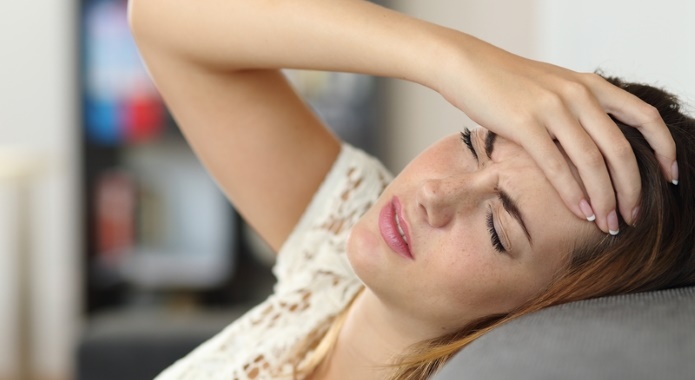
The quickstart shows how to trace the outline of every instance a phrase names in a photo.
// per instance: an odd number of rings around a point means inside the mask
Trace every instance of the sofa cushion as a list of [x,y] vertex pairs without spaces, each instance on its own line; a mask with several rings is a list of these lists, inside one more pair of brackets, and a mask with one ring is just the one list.
[[601,379],[664,380],[695,379],[695,287],[691,287],[652,292],[606,297],[559,305],[522,317],[496,329],[477,340],[457,354],[433,379],[438,380],[464,379],[468,380],[489,379]]

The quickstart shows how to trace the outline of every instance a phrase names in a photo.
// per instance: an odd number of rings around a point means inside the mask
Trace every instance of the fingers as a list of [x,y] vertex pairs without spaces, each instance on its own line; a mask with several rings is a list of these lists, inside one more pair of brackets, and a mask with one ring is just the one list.
[[546,177],[558,192],[568,208],[576,215],[580,218],[592,221],[595,219],[595,215],[588,202],[579,184],[573,175],[567,161],[550,136],[545,128],[522,128],[527,132],[517,141],[540,167]]
[[[619,214],[629,224],[633,224],[636,218],[641,187],[640,175],[635,155],[625,136],[601,107],[587,87],[573,86],[570,103],[555,101],[545,105],[546,112],[543,118],[547,135],[542,141],[540,136],[530,137],[530,144],[537,145],[532,149],[526,148],[531,154],[558,191],[568,207],[580,217],[585,217],[589,220],[595,219],[597,226],[603,231],[614,235],[619,232]],[[576,170],[581,183],[577,181],[571,173],[572,168],[562,155],[561,150],[565,153]],[[560,148],[551,143],[550,134],[560,142]]]
[[[677,183],[678,175],[675,157],[675,144],[668,129],[656,110],[635,96],[601,79],[598,89],[576,83],[566,87],[563,92],[563,98],[571,100],[564,104],[554,104],[546,114],[548,132],[556,137],[570,160],[575,166],[589,199],[588,204],[580,200],[581,210],[595,212],[597,225],[602,231],[614,234],[619,232],[618,213],[629,224],[634,224],[639,212],[638,206],[641,189],[640,174],[634,153],[627,139],[606,112],[611,112],[622,121],[639,129],[656,152],[661,166],[667,178]],[[568,204],[575,203],[572,193],[555,186]]]
[[665,177],[674,184],[678,184],[678,165],[676,161],[676,147],[672,136],[656,108],[644,102],[636,96],[609,83],[596,74],[589,77],[593,91],[602,108],[622,122],[639,130],[654,150]]
[[601,230],[616,235],[619,231],[618,213],[630,225],[635,221],[641,188],[640,174],[635,156],[627,140],[609,117],[596,106],[585,111],[580,121],[571,118],[569,114],[567,123],[577,124],[571,128],[562,128],[556,135],[566,153],[575,166],[583,182],[592,207],[597,216],[596,223]]
[[[631,146],[624,135],[611,119],[600,108],[596,107],[586,113],[580,121],[591,138],[595,143],[604,159],[611,177],[613,187],[617,196],[618,211],[626,223],[633,225],[637,216],[641,185],[640,174],[636,158]],[[609,220],[609,231],[618,231],[616,223],[611,226],[611,222],[617,223],[617,220]]]
[[[558,110],[552,117],[555,123],[550,127],[565,153],[574,166],[584,186],[585,191],[588,196],[588,202],[595,213],[597,226],[603,231],[614,235],[619,232],[616,204],[616,193],[620,207],[619,212],[629,224],[632,220],[632,211],[638,201],[640,180],[636,162],[633,154],[632,161],[623,157],[623,152],[617,152],[607,148],[611,146],[610,140],[618,143],[627,142],[610,118],[600,111],[594,113],[594,117],[590,119],[588,123],[582,124],[568,111]],[[624,170],[624,174],[616,177],[614,173]],[[636,196],[634,192],[635,181],[637,185]],[[588,130],[582,125],[593,126]],[[605,129],[606,133],[599,133]],[[619,136],[615,134],[616,129]]]

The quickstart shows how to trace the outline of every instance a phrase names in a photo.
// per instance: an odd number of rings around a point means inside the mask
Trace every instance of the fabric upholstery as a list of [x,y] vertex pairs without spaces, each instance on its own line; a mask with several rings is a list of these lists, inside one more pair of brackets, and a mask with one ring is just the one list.
[[457,354],[434,379],[438,380],[521,379],[537,380],[550,379],[587,379],[676,380],[695,379],[695,287],[607,297],[560,305],[515,320],[485,335]]

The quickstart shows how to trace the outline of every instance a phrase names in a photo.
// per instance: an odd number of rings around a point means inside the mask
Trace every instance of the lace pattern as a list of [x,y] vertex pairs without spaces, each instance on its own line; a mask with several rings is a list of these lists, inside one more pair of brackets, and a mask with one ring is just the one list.
[[391,180],[391,175],[378,161],[355,148],[344,144],[338,158],[297,225],[281,249],[273,271],[278,281],[271,296],[158,376],[156,380],[187,379],[225,379],[242,380],[275,378],[279,373],[291,375],[292,371],[289,355],[300,343],[313,334],[323,334],[334,316],[341,311],[360,289],[362,285],[351,269],[345,253],[345,243],[351,227],[371,206]]

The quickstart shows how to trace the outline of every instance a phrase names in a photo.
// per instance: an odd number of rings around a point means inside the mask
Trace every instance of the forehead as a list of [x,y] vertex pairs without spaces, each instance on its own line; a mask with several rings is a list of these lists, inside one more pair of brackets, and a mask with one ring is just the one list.
[[[577,244],[600,233],[598,229],[594,224],[578,218],[568,209],[563,200],[531,156],[520,146],[499,136],[496,140],[492,158],[494,163],[498,168],[500,188],[504,190],[517,202],[533,240],[533,255],[544,257],[546,252],[568,252]],[[563,155],[572,169],[574,175],[581,186],[582,182],[575,167],[563,151]],[[481,129],[478,133],[478,138],[484,139],[487,131]]]

